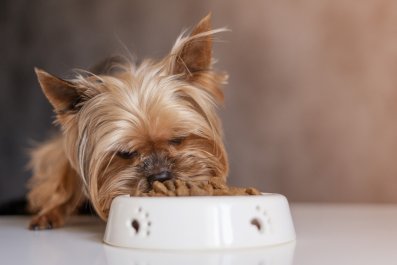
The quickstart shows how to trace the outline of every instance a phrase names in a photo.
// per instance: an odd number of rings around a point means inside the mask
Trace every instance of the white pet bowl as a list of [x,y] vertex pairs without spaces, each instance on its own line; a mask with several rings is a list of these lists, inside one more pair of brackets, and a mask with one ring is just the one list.
[[281,194],[264,194],[259,196],[215,196],[193,197],[140,197],[120,196],[115,198],[112,203],[105,234],[104,241],[110,245],[140,249],[185,249],[194,250],[229,249],[259,247],[280,244],[295,240],[295,233],[287,199]]

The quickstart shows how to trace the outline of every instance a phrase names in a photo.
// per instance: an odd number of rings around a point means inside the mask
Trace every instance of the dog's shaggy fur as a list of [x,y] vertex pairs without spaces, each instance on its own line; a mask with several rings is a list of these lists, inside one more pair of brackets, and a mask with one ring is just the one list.
[[100,217],[106,220],[112,199],[116,196],[149,189],[153,180],[175,178],[201,181],[213,177],[227,178],[228,162],[222,138],[222,128],[216,112],[217,105],[223,102],[222,85],[226,82],[227,76],[212,69],[212,35],[222,30],[210,30],[210,16],[206,16],[194,29],[190,35],[183,34],[178,38],[169,55],[158,61],[146,60],[137,66],[132,63],[117,57],[109,59],[94,67],[90,74],[78,75],[75,79],[66,81],[38,69],[36,71],[41,87],[56,113],[56,122],[62,127],[62,134],[33,150],[31,163],[33,171],[28,197],[31,210],[37,213],[30,223],[30,229],[44,229],[63,226],[66,216],[71,214],[84,199],[89,199]]

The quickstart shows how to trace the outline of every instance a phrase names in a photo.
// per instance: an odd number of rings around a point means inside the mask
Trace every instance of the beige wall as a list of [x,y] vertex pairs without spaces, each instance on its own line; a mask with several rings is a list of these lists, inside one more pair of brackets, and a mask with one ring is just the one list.
[[[215,56],[220,60],[216,67],[230,72],[230,84],[226,90],[226,105],[222,113],[231,165],[231,183],[236,185],[257,186],[265,191],[284,193],[294,201],[397,202],[397,57],[397,2],[381,0],[348,1],[344,0],[210,1],[136,1],[120,0],[83,1],[71,0],[67,1],[15,1],[10,4],[6,28],[7,66],[19,61],[21,66],[26,68],[23,76],[27,76],[33,91],[39,91],[31,69],[34,64],[60,75],[73,67],[84,68],[112,52],[123,49],[116,39],[120,39],[140,58],[147,56],[159,57],[168,51],[181,29],[192,25],[208,12],[212,10],[215,27],[227,26],[233,31],[219,36],[223,41],[216,44]],[[25,113],[34,113],[37,107],[31,107]],[[40,94],[41,104],[46,104]],[[48,115],[45,123],[50,123]]]
[[355,1],[335,0],[283,1],[235,1],[226,9],[227,1],[223,1],[213,9],[218,25],[228,24],[234,31],[226,36],[227,44],[218,46],[220,65],[228,69],[231,75],[230,85],[227,91],[227,106],[224,114],[227,140],[232,163],[232,181],[241,185],[254,184],[263,189],[285,193],[291,200],[310,201],[397,202],[397,1]]

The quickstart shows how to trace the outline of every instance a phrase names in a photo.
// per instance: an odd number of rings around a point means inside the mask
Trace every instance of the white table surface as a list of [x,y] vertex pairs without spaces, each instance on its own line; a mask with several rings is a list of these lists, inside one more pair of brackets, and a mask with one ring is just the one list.
[[0,217],[0,264],[63,264],[74,265],[87,264],[98,265],[107,264],[154,265],[158,264],[187,265],[197,264],[204,265],[220,264],[265,265],[273,264],[336,265],[397,264],[397,205],[364,205],[322,204],[293,204],[291,208],[297,234],[297,242],[268,248],[233,251],[190,252],[166,251],[147,251],[118,248],[106,245],[101,241],[106,225],[95,217],[75,217],[62,229],[43,231],[30,231],[26,229],[29,217],[7,216]]

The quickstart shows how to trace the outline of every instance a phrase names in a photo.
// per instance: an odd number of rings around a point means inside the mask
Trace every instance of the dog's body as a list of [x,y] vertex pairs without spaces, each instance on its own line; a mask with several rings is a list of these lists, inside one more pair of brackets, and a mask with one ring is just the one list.
[[88,76],[79,75],[76,79],[65,81],[36,68],[40,84],[47,98],[53,106],[62,131],[60,135],[41,145],[33,151],[31,164],[33,171],[28,197],[31,210],[37,213],[30,223],[30,229],[44,229],[63,226],[66,217],[70,215],[83,200],[89,199],[100,217],[106,221],[111,201],[116,196],[124,194],[134,194],[138,191],[147,190],[155,180],[162,181],[172,178],[195,180],[199,181],[214,177],[226,178],[228,170],[227,156],[223,145],[221,124],[216,113],[216,106],[224,101],[222,87],[226,80],[227,76],[212,69],[212,35],[220,30],[210,30],[210,16],[206,16],[195,28],[189,36],[181,36],[176,42],[169,55],[158,61],[145,60],[138,66],[117,57],[105,61],[94,68]]

